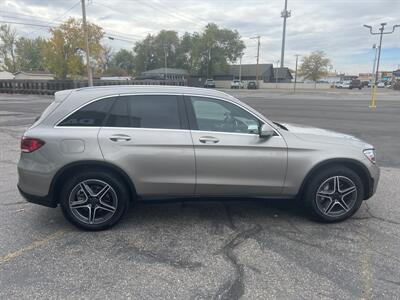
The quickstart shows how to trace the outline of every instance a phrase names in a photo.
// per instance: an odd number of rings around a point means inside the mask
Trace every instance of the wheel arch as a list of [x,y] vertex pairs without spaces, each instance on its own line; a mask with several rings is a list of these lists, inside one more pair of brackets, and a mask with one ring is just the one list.
[[300,197],[302,196],[308,183],[315,174],[322,169],[332,166],[343,166],[348,168],[352,170],[358,174],[363,183],[364,191],[364,200],[366,200],[372,196],[373,183],[373,179],[372,179],[368,170],[364,165],[356,160],[352,159],[344,158],[337,158],[335,159],[329,159],[321,162],[314,166],[307,174],[303,180],[298,193],[297,196]]
[[133,200],[137,195],[136,190],[134,184],[126,172],[119,167],[111,163],[102,161],[90,160],[80,161],[71,163],[64,166],[59,170],[58,170],[51,183],[49,193],[53,199],[54,203],[59,204],[59,194],[62,188],[63,183],[69,175],[82,170],[93,169],[99,169],[109,171],[115,174],[121,178],[125,183],[129,189],[130,195]]

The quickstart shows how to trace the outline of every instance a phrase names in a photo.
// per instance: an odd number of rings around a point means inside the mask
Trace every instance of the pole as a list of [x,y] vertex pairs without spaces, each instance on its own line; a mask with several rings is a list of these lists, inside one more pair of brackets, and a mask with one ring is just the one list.
[[371,76],[372,77],[371,80],[371,98],[372,100],[375,84],[375,71],[377,56],[377,49],[378,51],[376,44],[373,44],[373,48],[375,53],[374,58],[372,71]]
[[278,71],[280,70],[279,67],[279,60],[277,60],[277,68],[275,74],[276,72],[275,76],[276,82],[276,90],[278,87]]
[[381,51],[383,35],[386,34],[390,34],[394,33],[395,29],[400,26],[400,25],[394,25],[391,31],[384,32],[385,25],[387,25],[387,23],[380,23],[381,27],[379,28],[379,32],[373,32],[372,27],[373,26],[366,25],[362,25],[365,27],[369,29],[371,35],[380,35],[380,38],[378,52],[378,56],[375,74],[374,83],[371,100],[371,103],[369,107],[373,110],[375,110],[376,106],[377,82],[378,83],[379,68]]
[[257,36],[258,42],[257,50],[257,54],[256,71],[256,76],[257,88],[259,88],[259,58],[260,42],[260,36]]
[[281,13],[281,17],[283,17],[283,28],[282,41],[281,54],[280,67],[283,68],[284,66],[284,58],[285,48],[285,44],[286,28],[287,18],[291,16],[291,11],[288,11],[287,8],[287,0],[285,0],[285,5],[284,9]]
[[167,82],[167,57],[166,46],[164,43],[164,57],[165,61],[164,68],[165,79]]
[[239,83],[240,81],[239,85],[240,83],[239,87],[241,87],[241,76],[242,62],[242,55],[244,54],[241,54],[240,56],[240,60],[239,75]]
[[88,85],[89,87],[93,86],[92,70],[91,69],[90,62],[89,47],[88,36],[86,20],[86,11],[85,0],[81,0],[82,8],[82,14],[83,24],[82,22],[84,37],[85,44],[86,58],[87,67]]
[[294,94],[296,91],[297,78],[298,72],[298,59],[299,55],[298,54],[294,55],[296,56],[295,73],[295,77],[294,86]]

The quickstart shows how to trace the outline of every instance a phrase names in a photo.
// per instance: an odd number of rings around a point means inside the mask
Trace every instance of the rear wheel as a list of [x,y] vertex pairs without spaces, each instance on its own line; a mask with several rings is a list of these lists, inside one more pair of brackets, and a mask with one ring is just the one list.
[[117,223],[122,217],[128,208],[129,198],[129,192],[123,181],[119,177],[104,171],[90,171],[83,172],[72,177],[66,182],[62,189],[61,194],[60,205],[63,213],[67,220],[76,226],[88,230],[101,230],[109,228]]
[[358,174],[352,170],[348,168],[340,166],[336,166],[316,174],[309,183],[304,194],[303,200],[308,211],[313,218],[321,221],[330,222],[334,222],[341,221],[350,217],[358,210],[364,198],[364,189],[362,181]]

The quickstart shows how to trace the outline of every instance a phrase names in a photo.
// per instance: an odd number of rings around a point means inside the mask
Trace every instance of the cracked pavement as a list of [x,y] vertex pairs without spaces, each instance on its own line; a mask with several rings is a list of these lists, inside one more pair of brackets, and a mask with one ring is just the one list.
[[[17,176],[16,169],[19,153],[19,140],[22,133],[52,99],[46,96],[14,95],[0,95],[0,250],[0,299],[63,298],[77,299],[88,298],[117,299],[121,298],[142,299],[337,299],[398,299],[400,294],[400,183],[399,154],[400,132],[398,128],[400,102],[390,95],[378,104],[378,112],[370,113],[368,109],[367,90],[360,93],[346,93],[338,95],[323,94],[320,101],[317,94],[298,94],[237,91],[238,97],[277,120],[296,122],[354,133],[373,143],[378,142],[378,161],[382,156],[382,172],[377,194],[363,205],[354,217],[344,222],[333,224],[320,224],[309,220],[299,206],[289,200],[272,201],[243,199],[232,201],[203,201],[139,203],[132,207],[121,223],[107,232],[86,232],[78,230],[65,221],[59,209],[42,207],[25,202],[16,189]],[[325,121],[320,116],[328,116]]]

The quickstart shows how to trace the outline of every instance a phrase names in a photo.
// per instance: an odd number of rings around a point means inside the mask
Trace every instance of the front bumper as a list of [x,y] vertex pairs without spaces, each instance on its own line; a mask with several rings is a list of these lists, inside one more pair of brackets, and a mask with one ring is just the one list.
[[32,203],[37,204],[48,207],[52,207],[53,208],[57,207],[57,204],[50,195],[43,196],[39,196],[27,193],[22,190],[18,184],[17,186],[20,193],[27,201]]
[[369,192],[366,198],[364,199],[366,200],[372,197],[376,192],[378,184],[380,177],[380,168],[376,165],[372,165],[368,168],[370,175],[370,181],[369,188]]

